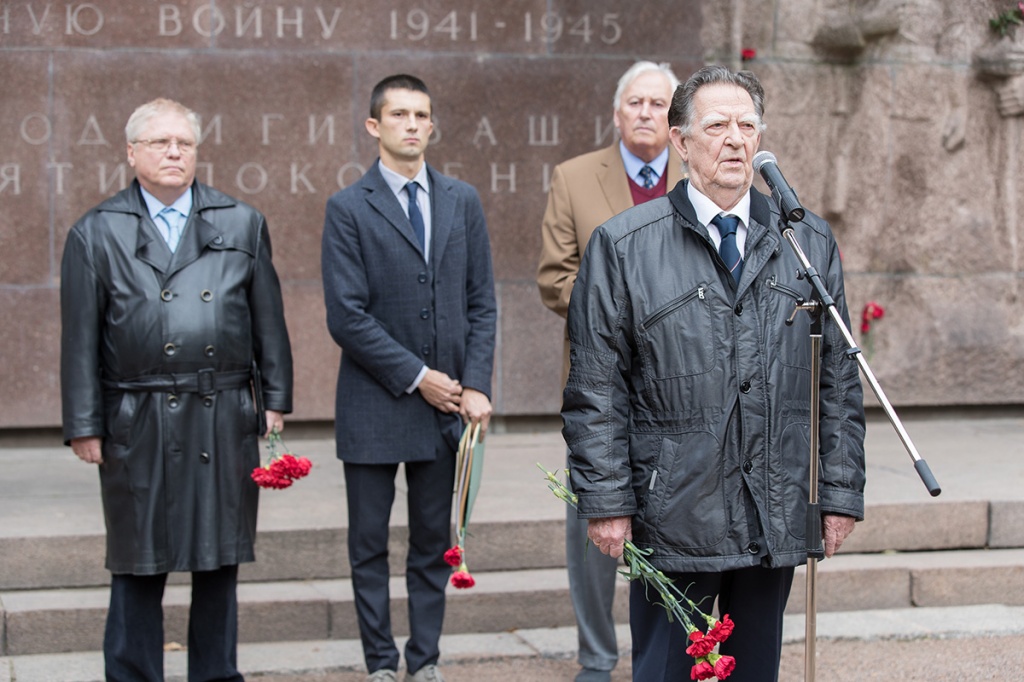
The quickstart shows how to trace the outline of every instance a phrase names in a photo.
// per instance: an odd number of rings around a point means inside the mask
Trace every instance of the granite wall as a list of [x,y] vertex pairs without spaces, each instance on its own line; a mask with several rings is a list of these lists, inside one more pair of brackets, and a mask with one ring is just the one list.
[[[1022,182],[1019,106],[1024,111],[1017,42],[996,41],[987,20],[1017,3],[988,1],[688,0],[422,0],[418,2],[222,0],[52,2],[0,0],[0,312],[0,428],[48,426],[59,424],[59,262],[67,229],[82,213],[129,182],[122,128],[134,106],[160,95],[181,100],[203,116],[199,178],[262,209],[270,222],[297,364],[297,419],[330,419],[338,351],[325,331],[319,269],[323,204],[331,193],[357,179],[375,157],[376,145],[363,129],[371,87],[383,76],[404,70],[424,77],[433,92],[437,131],[427,157],[433,165],[478,187],[491,229],[500,311],[495,387],[496,411],[505,416],[554,414],[558,410],[561,320],[541,306],[533,281],[550,170],[561,160],[612,142],[611,101],[617,77],[638,57],[670,62],[681,79],[710,60],[739,66],[743,50],[756,52],[745,64],[763,78],[768,94],[764,148],[773,151],[806,206],[830,218],[843,248],[854,326],[884,387],[897,406],[1024,403],[1019,375],[1024,356],[1024,326],[1018,301],[1021,273],[1017,199]],[[866,338],[859,331],[861,310],[872,300],[886,309]]]

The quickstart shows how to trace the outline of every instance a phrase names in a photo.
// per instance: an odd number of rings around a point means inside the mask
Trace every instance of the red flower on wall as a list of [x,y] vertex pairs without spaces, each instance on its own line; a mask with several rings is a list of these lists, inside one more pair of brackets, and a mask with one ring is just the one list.
[[869,334],[872,321],[884,318],[885,311],[883,307],[874,301],[870,301],[865,306],[862,312],[862,319],[861,330],[862,334]]
[[756,58],[756,50],[752,48],[745,48],[741,50],[741,57],[742,61],[748,61],[752,60]]

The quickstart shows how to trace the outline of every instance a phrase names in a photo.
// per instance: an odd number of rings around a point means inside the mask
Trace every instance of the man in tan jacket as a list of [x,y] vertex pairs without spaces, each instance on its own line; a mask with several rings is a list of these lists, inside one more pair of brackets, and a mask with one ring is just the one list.
[[[586,244],[595,229],[613,216],[633,206],[664,195],[682,179],[681,160],[670,147],[667,115],[674,91],[679,82],[668,65],[642,61],[633,65],[619,80],[613,103],[613,120],[621,139],[609,147],[575,157],[554,168],[542,230],[543,243],[537,280],[544,305],[566,318],[572,289]],[[578,625],[580,670],[576,682],[607,682],[619,658],[612,614],[617,561],[595,550],[591,552],[587,540],[587,522],[578,520],[574,509],[567,510],[566,537],[570,592]],[[568,338],[564,344],[563,385],[569,369]]]

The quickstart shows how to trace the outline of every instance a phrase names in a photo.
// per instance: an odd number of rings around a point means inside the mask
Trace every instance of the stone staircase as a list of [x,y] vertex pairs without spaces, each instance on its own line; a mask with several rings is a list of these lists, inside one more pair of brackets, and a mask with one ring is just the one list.
[[[948,466],[956,460],[951,456],[940,465],[928,458],[939,480],[952,495],[931,500],[915,481],[910,463],[869,460],[869,498],[867,515],[837,557],[819,563],[818,611],[829,612],[990,604],[1024,606],[1024,461],[1006,469],[992,468],[991,499],[984,497],[981,482],[972,483],[976,490],[959,489],[977,461]],[[487,480],[473,517],[468,559],[478,585],[470,590],[450,589],[445,634],[488,633],[574,625],[566,581],[561,503],[548,494],[534,461],[556,468],[564,456],[557,432],[492,435],[488,445]],[[315,459],[315,476],[290,490],[264,494],[256,563],[242,567],[239,597],[240,638],[243,643],[354,639],[358,637],[345,550],[344,504],[339,465],[332,460],[329,440],[297,441],[295,450]],[[51,491],[24,493],[24,509],[35,508],[46,527],[0,537],[0,658],[100,650],[108,593],[108,576],[103,567],[103,526],[64,535],[52,532],[80,525],[81,518],[45,521],[45,500],[69,516],[58,470],[71,464],[64,482],[90,500],[78,506],[78,514],[97,514],[95,475],[59,448],[30,453],[57,478]],[[396,635],[407,634],[402,575],[406,529],[400,504],[392,521],[392,586]],[[184,642],[189,598],[188,575],[173,575],[165,597],[165,628],[169,642]],[[803,613],[805,600],[802,568],[790,599],[789,613]],[[0,522],[18,521],[19,507],[0,503]],[[626,623],[626,582],[620,585],[616,617]],[[24,462],[23,451],[0,450],[0,463]]]

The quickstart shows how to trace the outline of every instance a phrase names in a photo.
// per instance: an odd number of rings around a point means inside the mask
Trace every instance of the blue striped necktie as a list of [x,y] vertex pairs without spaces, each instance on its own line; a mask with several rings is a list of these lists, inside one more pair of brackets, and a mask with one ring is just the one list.
[[711,220],[718,227],[721,237],[719,253],[737,283],[740,279],[743,266],[743,262],[739,252],[736,240],[736,234],[739,223],[739,218],[733,215],[720,215]]

